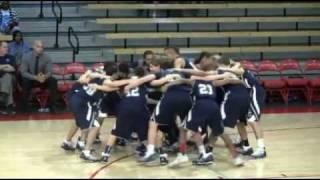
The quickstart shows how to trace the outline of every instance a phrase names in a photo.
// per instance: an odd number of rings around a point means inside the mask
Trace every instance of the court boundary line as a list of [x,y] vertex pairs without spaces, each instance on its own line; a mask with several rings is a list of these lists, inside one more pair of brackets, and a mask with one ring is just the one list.
[[133,156],[134,154],[135,153],[127,155],[126,155],[114,160],[115,161],[110,161],[112,162],[108,163],[105,165],[96,170],[90,175],[89,179],[92,179],[96,177],[94,176],[96,176],[103,170],[115,163],[125,159]]
[[[115,163],[133,156],[136,153],[123,156],[101,167],[95,171],[90,175],[89,179],[93,179],[96,176],[103,170]],[[263,177],[239,177],[242,179],[248,179],[265,178],[269,179],[290,178],[301,178],[305,177],[306,178],[311,177],[315,177],[319,176],[320,178],[320,175],[316,175],[304,176],[303,175],[299,176],[288,176],[284,173],[280,175],[282,176]],[[320,127],[320,126],[316,127],[308,127],[292,128],[288,128],[269,130],[263,130],[266,132],[280,131],[293,130],[312,129],[319,129]],[[225,175],[221,172],[210,168],[208,167],[207,169],[217,174],[218,175],[217,178],[220,179],[227,179],[232,178],[234,177],[229,177]],[[232,133],[228,135],[233,135],[237,133]],[[253,132],[249,132],[247,133],[251,133]]]

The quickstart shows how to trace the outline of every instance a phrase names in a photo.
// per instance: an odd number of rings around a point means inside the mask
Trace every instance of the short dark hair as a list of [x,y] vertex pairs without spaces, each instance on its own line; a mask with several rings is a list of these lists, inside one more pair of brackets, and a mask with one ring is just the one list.
[[105,62],[104,65],[104,70],[106,73],[106,75],[110,76],[117,72],[117,67],[115,63],[113,62]]
[[161,66],[162,63],[162,59],[158,58],[155,58],[151,60],[150,64],[151,64],[155,66]]
[[154,55],[154,52],[150,50],[146,50],[143,54],[143,56],[144,60],[147,56],[148,55]]
[[17,30],[12,33],[13,41],[14,41],[17,35],[20,34],[21,38],[21,41],[23,41],[23,35],[21,31]]
[[145,71],[143,67],[138,67],[134,69],[134,74],[139,77],[143,77],[145,75]]
[[118,66],[118,71],[122,73],[129,74],[130,70],[129,64],[126,62],[120,62]]
[[206,51],[202,51],[199,56],[194,62],[194,64],[199,64],[203,58],[206,58],[204,57],[208,58],[212,56],[212,54]]
[[178,54],[180,54],[180,51],[178,47],[167,47],[163,50],[169,50],[169,49],[173,50]]

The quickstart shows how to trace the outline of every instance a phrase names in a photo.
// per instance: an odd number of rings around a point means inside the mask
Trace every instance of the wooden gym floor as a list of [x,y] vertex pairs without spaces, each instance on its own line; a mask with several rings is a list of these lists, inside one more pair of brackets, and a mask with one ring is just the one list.
[[[59,147],[66,134],[66,133],[73,120],[57,120],[53,121],[49,120],[36,121],[32,120],[24,121],[0,121],[0,178],[179,178],[257,178],[277,178],[320,177],[320,157],[318,153],[320,152],[320,118],[319,120],[320,113],[293,113],[287,114],[264,114],[262,121],[265,132],[265,139],[268,156],[266,159],[258,160],[247,160],[245,167],[237,168],[233,166],[230,156],[220,139],[214,151],[216,161],[215,165],[207,167],[195,167],[190,164],[183,168],[175,169],[170,169],[166,167],[146,167],[136,164],[134,156],[129,156],[132,151],[132,145],[125,148],[118,148],[113,152],[111,161],[117,161],[113,163],[87,163],[82,161],[79,157],[79,152],[71,153],[66,153]],[[103,125],[102,134],[102,139],[105,139],[114,120],[115,119],[107,119]],[[255,147],[255,140],[251,130],[249,136],[252,147]],[[103,146],[96,146],[97,149],[102,150]],[[190,154],[190,158],[195,157],[195,154]],[[175,157],[171,154],[170,158],[171,160]],[[232,134],[237,131],[231,130]]]

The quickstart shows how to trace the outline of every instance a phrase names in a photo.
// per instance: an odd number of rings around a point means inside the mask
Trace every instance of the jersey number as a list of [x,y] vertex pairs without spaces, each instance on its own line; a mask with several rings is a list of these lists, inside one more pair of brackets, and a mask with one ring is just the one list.
[[199,84],[199,86],[200,94],[205,95],[212,95],[213,94],[213,90],[211,85],[207,84]]
[[128,92],[127,97],[136,97],[140,96],[139,92],[139,88],[138,87],[134,89],[133,89]]

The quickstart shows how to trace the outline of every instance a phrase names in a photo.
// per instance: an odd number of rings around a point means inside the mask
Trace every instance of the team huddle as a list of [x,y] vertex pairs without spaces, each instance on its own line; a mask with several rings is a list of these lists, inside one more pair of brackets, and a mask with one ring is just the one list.
[[[75,118],[75,122],[70,129],[61,147],[68,151],[77,149],[81,151],[80,158],[89,161],[99,161],[108,162],[115,145],[124,144],[136,133],[139,144],[136,149],[138,163],[148,165],[152,164],[167,165],[171,167],[176,167],[189,162],[187,151],[187,146],[197,146],[199,156],[192,161],[192,165],[208,165],[214,163],[213,148],[219,136],[223,140],[231,155],[235,166],[240,166],[244,164],[243,155],[255,158],[266,158],[266,153],[260,121],[261,109],[264,105],[265,93],[262,87],[252,73],[242,67],[240,63],[236,62],[225,56],[213,55],[207,52],[202,52],[199,58],[191,63],[181,57],[177,48],[164,48],[166,57],[157,57],[150,51],[144,54],[145,59],[144,63],[132,69],[127,63],[105,63],[104,67],[90,70],[81,75],[70,91],[67,93],[68,105]],[[104,150],[98,158],[92,152],[93,145],[99,138],[100,130],[104,119],[110,114],[114,114],[116,118],[115,124],[108,135]],[[246,124],[251,127],[257,140],[257,146],[255,150],[249,145]],[[235,143],[225,131],[226,128],[234,128],[238,128],[241,140]],[[80,128],[81,135],[75,145],[71,140]],[[168,152],[177,152],[176,159],[169,163]]]

